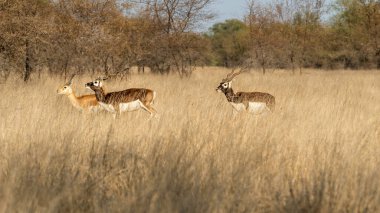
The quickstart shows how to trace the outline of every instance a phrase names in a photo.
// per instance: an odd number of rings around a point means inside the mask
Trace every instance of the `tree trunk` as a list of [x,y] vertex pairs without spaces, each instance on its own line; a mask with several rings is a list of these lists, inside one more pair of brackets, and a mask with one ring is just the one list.
[[0,72],[0,84],[6,82],[8,78],[10,75],[10,70],[8,69],[2,69]]
[[139,75],[140,73],[144,74],[145,70],[145,69],[144,65],[138,65],[138,71]]
[[293,53],[291,53],[290,57],[291,65],[292,73],[294,76],[295,72],[295,62]]
[[32,71],[31,60],[31,51],[30,47],[29,40],[26,40],[25,47],[26,47],[25,52],[25,67],[23,79],[25,83],[26,82],[30,79],[30,75]]
[[109,56],[107,55],[104,61],[104,66],[103,64],[104,68],[104,72],[107,77],[109,73],[108,64],[108,60]]
[[262,62],[261,63],[263,76],[264,75],[266,74],[266,66],[265,59],[266,58],[262,57]]
[[68,68],[69,61],[68,57],[66,57],[65,62],[63,68],[64,74],[64,78],[66,81]]

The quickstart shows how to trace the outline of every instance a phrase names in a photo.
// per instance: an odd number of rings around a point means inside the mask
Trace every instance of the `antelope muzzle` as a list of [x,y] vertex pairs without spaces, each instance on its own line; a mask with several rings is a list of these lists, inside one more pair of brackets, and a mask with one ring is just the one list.
[[94,88],[94,83],[93,82],[89,82],[85,84],[85,87],[88,88],[92,89],[93,86]]

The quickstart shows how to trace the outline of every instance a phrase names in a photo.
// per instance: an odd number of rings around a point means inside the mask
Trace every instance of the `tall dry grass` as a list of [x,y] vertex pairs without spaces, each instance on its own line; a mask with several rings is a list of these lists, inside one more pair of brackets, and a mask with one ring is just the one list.
[[[35,80],[25,85],[12,79],[0,86],[1,95],[0,102],[0,212],[192,212],[380,212],[380,72],[308,72],[301,76],[278,71],[264,76],[255,73],[240,75],[233,84],[235,91],[266,91],[276,96],[276,111],[269,116],[261,117],[243,114],[233,118],[231,107],[222,94],[214,92],[216,87],[227,71],[208,68],[199,70],[189,79],[180,79],[174,76],[134,75],[127,81],[111,81],[106,83],[107,91],[119,90],[131,87],[147,87],[157,91],[156,109],[160,112],[160,119],[149,119],[149,115],[143,111],[125,113],[115,121],[110,114],[102,113],[95,115],[82,114],[72,107],[67,98],[56,94],[57,87],[63,83],[62,79],[47,77],[43,80]],[[74,81],[76,93],[85,94],[84,83],[90,80],[90,76],[82,76]]]

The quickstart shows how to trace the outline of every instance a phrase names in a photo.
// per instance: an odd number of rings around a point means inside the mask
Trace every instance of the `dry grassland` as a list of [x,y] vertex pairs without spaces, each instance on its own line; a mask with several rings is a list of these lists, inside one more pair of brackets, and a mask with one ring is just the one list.
[[[134,75],[128,80],[113,80],[106,83],[106,91],[113,91],[133,87],[147,87],[157,91],[156,108],[160,115],[159,119],[149,119],[149,115],[143,111],[125,113],[115,121],[110,114],[102,113],[94,115],[82,114],[71,106],[67,97],[56,95],[56,90],[64,81],[55,77],[47,77],[43,80],[34,80],[26,85],[12,78],[0,86],[1,95],[0,106],[0,212],[233,212],[380,212],[380,73],[368,71],[352,72],[324,72],[308,71],[301,76],[279,71],[264,76],[258,73],[242,74],[233,82],[234,91],[256,91],[269,92],[276,97],[276,112],[263,118],[242,113],[234,119],[231,108],[223,94],[214,91],[228,70],[205,68],[196,71],[190,79],[181,79],[176,76]],[[90,93],[83,85],[91,79],[88,75],[74,79],[74,87],[78,94]]]

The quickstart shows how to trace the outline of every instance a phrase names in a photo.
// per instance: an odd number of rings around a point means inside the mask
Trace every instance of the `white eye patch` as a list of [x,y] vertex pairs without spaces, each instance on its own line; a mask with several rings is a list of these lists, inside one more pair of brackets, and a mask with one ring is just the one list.
[[228,86],[228,83],[224,83],[223,86],[225,88],[229,87]]

